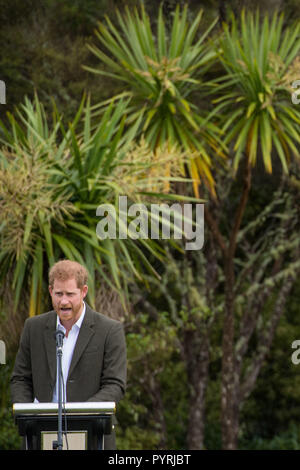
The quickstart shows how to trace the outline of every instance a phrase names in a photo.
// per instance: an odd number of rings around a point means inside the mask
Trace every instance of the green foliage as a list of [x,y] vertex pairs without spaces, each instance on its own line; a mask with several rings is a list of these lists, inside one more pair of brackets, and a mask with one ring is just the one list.
[[[116,226],[120,220],[118,195],[133,197],[144,191],[150,191],[166,178],[154,174],[152,186],[147,171],[154,171],[157,163],[151,156],[144,163],[140,159],[140,152],[132,148],[133,140],[139,123],[124,132],[125,113],[128,103],[121,100],[108,106],[100,119],[95,125],[91,118],[90,102],[88,98],[85,108],[83,100],[75,117],[66,130],[58,112],[54,106],[53,121],[48,125],[44,108],[36,96],[33,104],[28,98],[15,115],[8,114],[10,127],[1,122],[3,146],[0,151],[0,202],[3,218],[0,230],[1,244],[0,260],[1,270],[0,281],[4,281],[9,272],[13,271],[13,287],[15,294],[15,309],[18,304],[22,290],[27,289],[31,292],[29,315],[35,315],[41,311],[43,281],[47,282],[45,271],[60,257],[73,259],[87,266],[90,274],[89,285],[89,301],[94,307],[95,297],[95,282],[97,273],[121,294],[126,292],[126,283],[132,275],[142,279],[143,269],[156,273],[144,253],[161,258],[162,254],[156,242],[148,238],[137,241],[129,237],[125,239],[98,238],[96,231],[97,220],[95,216],[99,204],[109,204],[115,207]],[[164,153],[159,163],[163,164],[171,155]],[[16,179],[21,185],[15,185]]]
[[57,34],[64,34],[65,28],[72,36],[79,35],[88,35],[93,27],[95,26],[97,17],[100,18],[104,14],[101,12],[109,10],[110,2],[107,0],[75,0],[71,1],[69,0],[62,2],[58,0],[46,0],[47,15],[49,15],[51,26],[55,30]]
[[270,441],[273,447],[291,445],[291,441],[297,438],[299,443],[299,435],[298,418],[300,410],[299,391],[300,384],[299,365],[293,364],[291,358],[293,351],[291,346],[293,341],[300,338],[299,300],[300,296],[300,285],[299,280],[295,285],[286,308],[286,315],[281,320],[269,354],[260,375],[257,380],[255,389],[245,404],[242,411],[242,422],[241,445],[244,449],[249,445],[257,445],[268,446]]
[[187,447],[186,440],[188,425],[189,401],[189,386],[185,367],[178,353],[174,353],[167,363],[165,368],[160,378],[161,382],[162,393],[163,401],[165,405],[165,413],[167,440],[166,445],[166,449],[184,449]]
[[0,412],[0,420],[1,424],[0,431],[0,450],[16,450],[21,449],[21,439],[18,433],[18,430],[15,424],[12,416],[12,412],[10,408],[2,408]]
[[158,448],[159,438],[159,434],[152,430],[153,423],[149,422],[147,428],[141,428],[140,426],[132,425],[124,430],[122,433],[118,432],[118,427],[116,432],[117,440],[117,448],[120,450],[150,450]]
[[139,314],[133,318],[126,335],[128,360],[128,385],[125,397],[120,403],[118,410],[118,449],[150,449],[161,448],[162,440],[168,449],[185,448],[187,404],[187,387],[185,370],[177,350],[177,341],[176,330],[170,322],[166,313],[160,312],[155,322],[145,314]]
[[299,428],[296,424],[292,424],[286,431],[280,434],[275,436],[270,440],[259,437],[255,437],[243,447],[240,449],[247,450],[300,450],[300,432]]
[[201,87],[201,92],[205,94],[204,75],[217,55],[205,40],[217,21],[212,22],[205,32],[199,32],[202,15],[200,10],[191,23],[188,21],[187,6],[181,11],[177,4],[169,32],[160,7],[157,19],[157,31],[153,30],[150,20],[143,7],[132,12],[127,8],[124,16],[117,12],[118,22],[117,28],[107,16],[106,25],[100,22],[96,35],[103,48],[90,45],[89,49],[101,62],[101,68],[84,67],[94,73],[120,81],[126,90],[113,98],[130,97],[130,104],[128,122],[133,123],[140,119],[140,129],[153,150],[167,142],[171,144],[178,143],[193,156],[187,163],[189,174],[194,178],[194,193],[198,196],[197,185],[201,179],[213,192],[214,184],[211,171],[212,163],[208,148],[216,155],[222,155],[222,143],[218,135],[218,130],[211,121],[205,120],[206,115],[193,103],[193,93]]
[[7,88],[7,105],[0,108],[0,116],[6,108],[11,111],[28,96],[33,99],[35,91],[37,91],[48,113],[51,114],[52,108],[51,99],[55,99],[59,110],[63,112],[65,121],[72,120],[80,104],[82,93],[90,91],[97,102],[105,98],[111,89],[111,84],[107,82],[99,83],[99,80],[95,81],[92,76],[82,69],[82,63],[93,65],[93,61],[89,61],[89,53],[86,47],[86,42],[90,36],[96,20],[100,20],[105,12],[110,10],[112,2],[103,0],[72,1],[48,0],[41,2],[34,0],[27,0],[23,2],[13,0],[9,2],[0,0],[0,17],[1,23],[0,38],[1,46],[0,65],[1,75],[0,79],[5,81]]
[[276,13],[270,18],[266,15],[262,22],[258,10],[255,14],[242,12],[240,29],[237,19],[233,17],[231,25],[224,24],[224,33],[218,46],[220,50],[219,57],[226,74],[217,78],[214,90],[222,96],[212,100],[217,105],[212,114],[223,113],[223,130],[226,135],[225,141],[228,145],[234,142],[234,170],[238,168],[241,157],[245,151],[250,163],[254,166],[260,149],[266,171],[272,173],[272,148],[275,148],[285,172],[292,155],[298,157],[297,145],[300,141],[299,133],[300,113],[296,106],[291,107],[291,84],[299,75],[299,61],[297,57],[300,47],[299,33],[300,27],[299,21],[288,28],[284,28],[283,16]]
[[10,400],[9,387],[9,380],[12,368],[12,364],[10,360],[6,365],[0,365],[0,450],[13,450],[20,449],[21,443],[21,439],[18,433],[17,427],[14,423],[11,406]]

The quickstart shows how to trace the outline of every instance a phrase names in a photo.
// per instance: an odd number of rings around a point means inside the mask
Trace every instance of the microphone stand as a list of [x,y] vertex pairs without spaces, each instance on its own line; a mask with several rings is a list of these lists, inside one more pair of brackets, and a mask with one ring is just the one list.
[[58,450],[63,450],[63,443],[62,420],[62,393],[63,389],[62,384],[62,351],[64,334],[61,330],[57,330],[55,334],[56,338],[56,347],[57,363],[58,385],[58,433],[57,437],[58,437],[57,441],[53,441],[53,448],[56,448]]

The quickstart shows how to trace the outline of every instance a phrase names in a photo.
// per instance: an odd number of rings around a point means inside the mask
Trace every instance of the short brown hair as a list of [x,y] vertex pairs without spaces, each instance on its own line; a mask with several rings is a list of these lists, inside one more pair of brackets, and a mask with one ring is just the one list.
[[86,269],[82,265],[77,262],[69,260],[60,260],[51,267],[49,271],[49,285],[53,288],[55,278],[56,279],[61,281],[65,281],[71,279],[75,279],[78,288],[82,289],[85,284],[86,286],[88,279],[88,273]]

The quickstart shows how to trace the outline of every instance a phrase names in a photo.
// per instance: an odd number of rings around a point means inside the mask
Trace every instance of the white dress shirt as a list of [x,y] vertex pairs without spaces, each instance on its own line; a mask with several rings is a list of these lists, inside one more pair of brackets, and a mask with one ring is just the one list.
[[[62,370],[64,386],[64,390],[65,394],[63,399],[66,403],[66,387],[69,370],[73,354],[78,336],[84,317],[86,309],[85,303],[83,302],[84,306],[80,317],[77,321],[72,327],[68,334],[68,337],[64,336],[63,342],[62,365]],[[56,374],[56,383],[53,394],[52,402],[58,402],[58,374]],[[57,315],[57,329],[62,330],[66,335],[66,329],[61,323],[59,318]]]

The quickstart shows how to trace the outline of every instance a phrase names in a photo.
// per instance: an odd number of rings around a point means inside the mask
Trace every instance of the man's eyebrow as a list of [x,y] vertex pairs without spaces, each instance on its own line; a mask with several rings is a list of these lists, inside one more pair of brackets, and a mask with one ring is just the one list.
[[[67,291],[65,292],[68,296],[70,294],[74,294],[77,292],[73,291]],[[56,294],[60,294],[64,292],[65,291],[58,290],[54,290],[54,291]]]

